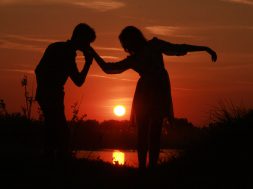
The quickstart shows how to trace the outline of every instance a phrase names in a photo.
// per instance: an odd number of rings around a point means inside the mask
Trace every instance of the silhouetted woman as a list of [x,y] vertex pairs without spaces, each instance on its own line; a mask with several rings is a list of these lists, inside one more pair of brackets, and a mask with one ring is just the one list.
[[146,167],[147,152],[149,151],[149,167],[152,168],[156,167],[158,161],[160,149],[160,139],[163,120],[167,117],[171,124],[174,118],[170,82],[168,74],[164,66],[163,55],[174,55],[178,56],[185,55],[189,52],[200,51],[205,51],[211,55],[212,61],[216,61],[217,57],[215,52],[208,47],[202,46],[196,46],[185,44],[175,44],[155,38],[147,40],[139,29],[133,26],[126,26],[118,37],[122,46],[129,56],[121,61],[114,63],[106,63],[92,48],[91,51],[95,59],[104,72],[110,74],[118,74],[130,69],[132,69],[140,75],[135,92],[132,104],[131,117],[131,122],[138,127],[138,135],[137,144],[139,167],[141,169],[145,169]]

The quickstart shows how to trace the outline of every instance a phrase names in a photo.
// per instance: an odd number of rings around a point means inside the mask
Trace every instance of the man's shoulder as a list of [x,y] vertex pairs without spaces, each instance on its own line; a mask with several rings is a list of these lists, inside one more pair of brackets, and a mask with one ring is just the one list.
[[59,52],[65,54],[75,54],[75,51],[73,47],[70,43],[69,41],[57,41],[59,42],[55,42],[48,45],[47,50],[47,51],[52,52]]
[[68,46],[67,42],[63,41],[56,41],[58,42],[54,42],[48,45],[49,50],[51,48],[58,48],[66,46]]

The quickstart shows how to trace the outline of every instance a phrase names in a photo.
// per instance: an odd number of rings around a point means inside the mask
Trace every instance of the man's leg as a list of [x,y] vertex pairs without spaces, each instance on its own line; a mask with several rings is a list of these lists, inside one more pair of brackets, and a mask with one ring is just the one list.
[[54,105],[54,112],[55,120],[55,124],[54,126],[56,131],[55,136],[55,143],[56,147],[57,157],[59,160],[64,160],[68,158],[70,158],[70,137],[70,133],[69,129],[65,115],[64,108],[63,100],[58,100]]
[[44,147],[43,152],[46,159],[51,161],[54,160],[56,144],[55,146],[55,135],[56,131],[54,127],[55,123],[54,110],[55,109],[50,106],[50,103],[46,103],[45,101],[38,101],[44,116]]

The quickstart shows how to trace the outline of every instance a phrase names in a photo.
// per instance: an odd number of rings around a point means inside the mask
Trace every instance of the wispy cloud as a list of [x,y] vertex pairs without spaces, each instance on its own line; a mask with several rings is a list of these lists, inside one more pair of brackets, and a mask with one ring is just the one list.
[[34,70],[26,69],[0,69],[0,71],[13,72],[18,72],[28,74],[34,74]]
[[55,41],[56,41],[56,39],[52,39],[42,38],[34,37],[26,36],[11,34],[7,34],[9,35],[5,35],[5,38],[15,39],[25,41],[40,42],[47,43],[51,43]]
[[122,2],[113,0],[94,1],[90,0],[85,0],[87,1],[73,2],[72,4],[76,5],[90,9],[102,12],[104,12],[121,8],[125,6],[126,6],[126,4]]
[[20,50],[35,51],[39,51],[39,52],[43,51],[43,48],[36,45],[29,44],[25,44],[16,42],[12,42],[7,40],[4,40],[0,39],[0,48],[5,49]]
[[[45,38],[34,36],[23,35],[11,34],[0,33],[0,48],[10,49],[31,50],[42,50],[42,48],[45,48],[45,44],[49,44],[54,42],[59,41],[59,39],[53,38]],[[111,47],[107,47],[95,46],[94,48],[97,50],[119,52],[123,52],[123,49],[121,48]],[[118,57],[112,56],[104,56],[104,58],[113,59],[119,59]],[[41,45],[37,45],[40,44],[41,42]],[[33,44],[37,43],[36,44],[36,45]]]
[[[120,60],[119,57],[113,56],[100,56],[104,59],[109,61],[107,62],[111,61],[115,61],[115,62]],[[85,59],[83,55],[79,55],[76,57],[76,61],[79,65],[79,63],[84,63],[85,61]]]
[[253,0],[222,0],[220,1],[226,2],[240,4],[248,5],[253,6]]
[[19,4],[26,5],[39,5],[62,4],[66,4],[78,6],[94,10],[96,11],[103,12],[109,11],[121,8],[127,5],[125,3],[118,0],[36,0],[38,1],[30,0],[1,0],[0,2],[0,6],[3,5],[15,5]]
[[115,60],[115,61],[120,59],[118,58],[120,57],[112,56],[100,56],[104,59]]
[[150,32],[157,35],[165,35],[163,36],[171,35],[175,34],[177,30],[178,32],[179,28],[180,27],[166,26],[147,26],[146,29]]
[[23,50],[34,51],[38,51],[42,52],[45,47],[45,44],[48,44],[58,40],[54,39],[42,38],[39,37],[31,36],[20,35],[12,34],[3,34],[2,32],[0,39],[0,48],[4,49]]
[[183,31],[190,28],[175,26],[166,26],[156,25],[154,26],[148,26],[144,28],[149,31],[151,33],[156,35],[167,36],[182,37],[189,38],[193,38],[196,36],[183,34]]
[[219,30],[252,30],[253,28],[253,26],[249,25],[250,26],[244,25],[221,25],[205,26],[197,27],[199,26],[194,27],[188,26],[167,26],[155,25],[153,26],[149,26],[145,27],[146,30],[152,34],[156,35],[167,36],[177,37],[188,38],[200,38],[201,36],[194,35],[193,33],[198,33],[202,31]]
[[130,82],[136,82],[136,80],[122,78],[118,78],[114,77],[104,76],[96,74],[91,74],[87,76],[90,77],[101,78],[105,79],[118,80]]
[[221,25],[219,26],[218,24],[217,26],[205,27],[205,29],[212,30],[212,29],[215,30],[227,30],[225,29],[232,30],[252,30],[253,28],[253,26],[241,25]]
[[41,4],[39,5],[43,4],[47,3],[47,4],[51,2],[52,3],[59,2],[59,0],[39,0],[35,1],[31,0],[1,0],[0,3],[0,5],[21,5],[19,4],[26,5],[36,5]]
[[96,46],[94,47],[96,50],[100,50],[113,51],[123,51],[123,49],[122,48],[108,47],[104,47]]

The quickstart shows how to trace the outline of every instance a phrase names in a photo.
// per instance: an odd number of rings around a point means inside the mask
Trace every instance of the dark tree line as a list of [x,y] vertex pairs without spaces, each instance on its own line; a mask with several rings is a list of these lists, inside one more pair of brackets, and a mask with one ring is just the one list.
[[[220,141],[219,146],[229,142],[234,147],[242,141],[249,138],[245,136],[251,135],[253,115],[252,110],[238,111],[231,111],[224,109],[217,109],[215,112],[215,119],[213,119],[207,127],[201,128],[196,127],[185,118],[176,118],[174,126],[164,127],[161,138],[161,148],[165,148],[186,149],[196,145],[204,147],[208,143],[214,143]],[[87,119],[87,117],[83,117],[82,119],[73,119],[69,121],[69,125],[71,132],[71,145],[74,150],[88,149],[91,150],[103,148],[111,148],[132,149],[136,149],[136,128],[132,126],[128,120],[121,121],[113,120],[107,120],[102,122]],[[43,135],[44,129],[43,120],[32,120],[19,113],[14,113],[10,114],[6,113],[0,113],[0,146],[2,149],[6,148],[19,148],[38,149],[42,148],[43,142]]]
[[[79,119],[69,121],[69,125],[71,133],[71,144],[74,150],[87,149],[111,148],[132,149],[136,149],[136,128],[132,126],[129,121],[125,120],[121,121],[113,120],[107,120],[99,123],[97,120]],[[18,146],[22,145],[23,147],[42,148],[44,127],[42,120],[31,120],[18,113],[16,114],[4,114],[0,115],[0,129],[1,145],[10,146],[17,144]],[[162,144],[162,148],[183,148],[192,140],[199,135],[200,129],[194,126],[185,119],[176,119],[174,126],[169,127],[166,129],[164,128],[161,140]]]

